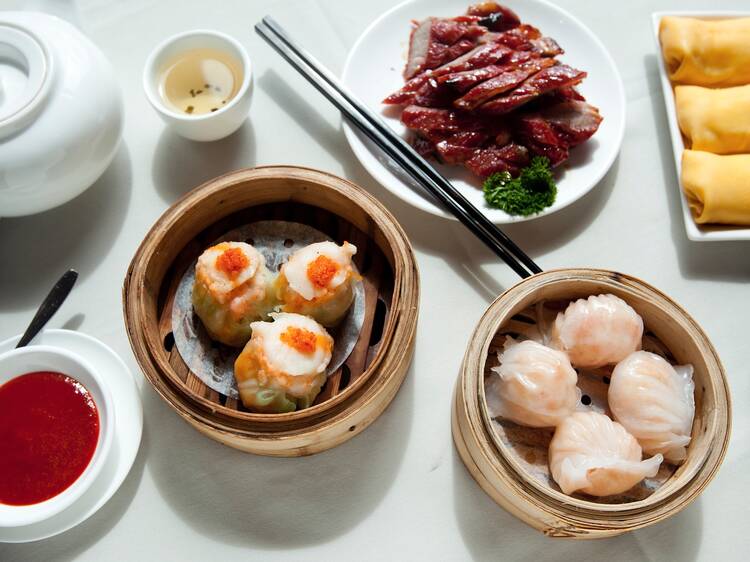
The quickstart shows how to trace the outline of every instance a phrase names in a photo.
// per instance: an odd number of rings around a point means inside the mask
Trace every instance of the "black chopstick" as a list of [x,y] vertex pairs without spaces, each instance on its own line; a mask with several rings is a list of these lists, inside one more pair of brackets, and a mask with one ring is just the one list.
[[521,249],[475,207],[405,141],[387,126],[339,83],[336,78],[311,56],[294,43],[277,23],[267,17],[254,28],[271,46],[345,115],[348,119],[420,184],[437,198],[466,226],[523,278],[542,271]]

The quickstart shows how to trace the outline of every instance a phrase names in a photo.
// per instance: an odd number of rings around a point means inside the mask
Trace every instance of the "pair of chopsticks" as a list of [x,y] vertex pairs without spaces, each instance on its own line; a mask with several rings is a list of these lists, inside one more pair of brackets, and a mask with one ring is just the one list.
[[443,176],[436,170],[407,143],[340,83],[334,75],[324,67],[305,50],[294,42],[282,28],[271,18],[266,16],[254,29],[289,63],[335,106],[341,111],[344,116],[401,167],[407,173],[445,206],[459,220],[515,271],[522,278],[541,272],[541,268],[479,210],[473,205]]

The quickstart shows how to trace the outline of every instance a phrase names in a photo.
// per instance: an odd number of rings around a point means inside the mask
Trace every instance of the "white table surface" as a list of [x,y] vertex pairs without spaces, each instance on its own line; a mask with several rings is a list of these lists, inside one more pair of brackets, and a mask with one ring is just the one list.
[[[50,325],[78,329],[110,344],[138,375],[146,417],[141,450],[124,485],[100,512],[80,526],[56,538],[25,545],[0,545],[0,560],[231,560],[247,559],[404,560],[521,559],[536,560],[746,560],[750,539],[748,528],[750,480],[750,371],[748,367],[750,243],[692,243],[685,236],[655,59],[649,12],[658,9],[746,9],[746,1],[589,2],[568,0],[559,2],[603,39],[621,71],[627,94],[627,129],[621,155],[600,185],[584,199],[559,214],[506,229],[543,267],[590,266],[626,271],[658,286],[687,308],[710,335],[726,366],[734,402],[734,428],[728,455],[716,479],[690,507],[664,523],[599,543],[548,540],[496,506],[471,479],[451,444],[449,410],[453,385],[471,330],[491,300],[518,279],[459,224],[437,219],[406,206],[374,182],[354,158],[344,138],[339,114],[251,31],[254,23],[269,13],[336,73],[341,69],[349,47],[372,20],[396,1],[102,0],[81,0],[76,7],[81,25],[115,65],[124,94],[126,117],[123,143],[112,166],[89,191],[61,208],[29,218],[0,219],[0,339],[19,333],[56,277],[69,266],[82,273],[77,287]],[[317,456],[298,459],[269,459],[236,452],[201,436],[180,419],[144,381],[128,345],[121,312],[120,289],[129,260],[149,227],[174,200],[203,181],[237,167],[284,163],[315,167],[349,178],[379,197],[403,225],[416,250],[423,281],[415,361],[397,398],[376,423],[350,442]],[[211,144],[194,144],[167,133],[141,92],[141,71],[149,50],[167,35],[199,26],[231,33],[246,45],[255,63],[255,88],[250,120],[233,137]],[[0,0],[0,10],[30,4],[18,0]],[[64,0],[52,0],[53,8],[66,9]]]

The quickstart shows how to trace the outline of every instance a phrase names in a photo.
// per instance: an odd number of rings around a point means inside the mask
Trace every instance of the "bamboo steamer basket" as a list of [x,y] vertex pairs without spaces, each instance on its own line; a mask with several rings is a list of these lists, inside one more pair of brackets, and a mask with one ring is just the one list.
[[[458,453],[474,479],[494,501],[520,519],[549,536],[584,539],[610,537],[653,524],[677,513],[697,497],[715,475],[726,453],[731,427],[731,403],[724,371],[716,351],[698,324],[673,300],[641,280],[611,271],[587,269],[562,269],[538,274],[523,280],[495,300],[478,323],[466,352],[455,389],[452,413],[452,433]],[[643,318],[645,326],[644,348],[662,353],[673,363],[691,363],[694,367],[696,412],[686,461],[679,467],[663,464],[657,475],[619,496],[600,498],[577,494],[570,496],[563,494],[551,478],[547,464],[547,450],[553,431],[520,427],[507,420],[492,420],[487,412],[483,380],[497,363],[497,351],[501,349],[506,336],[530,335],[536,328],[535,304],[544,301],[548,307],[563,309],[568,301],[601,293],[613,293],[629,303]],[[611,368],[587,373],[578,370],[583,402],[601,406],[607,413],[606,396]]]
[[[184,196],[161,216],[144,239],[131,262],[123,287],[124,318],[130,342],[138,363],[158,394],[189,424],[212,439],[241,450],[263,455],[292,457],[313,454],[333,447],[360,433],[382,413],[398,391],[412,360],[419,302],[419,282],[416,261],[406,235],[390,213],[378,201],[352,183],[324,172],[299,167],[275,166],[236,171],[207,182]],[[186,365],[173,342],[171,312],[175,291],[187,267],[216,239],[233,228],[260,220],[285,220],[309,224],[339,242],[347,239],[359,248],[354,260],[363,278],[365,293],[365,321],[354,349],[342,367],[331,375],[312,406],[304,410],[281,414],[262,414],[246,411],[240,402],[208,388]]]

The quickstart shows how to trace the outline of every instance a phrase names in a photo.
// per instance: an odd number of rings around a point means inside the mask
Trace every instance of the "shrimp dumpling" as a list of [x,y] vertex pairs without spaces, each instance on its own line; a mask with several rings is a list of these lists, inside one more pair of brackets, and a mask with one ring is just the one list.
[[304,314],[312,317],[325,326],[335,326],[343,317],[353,302],[354,294],[354,285],[357,279],[352,263],[352,257],[356,254],[357,248],[345,241],[341,247],[329,241],[309,245],[295,252],[282,267],[276,283],[278,297],[281,302],[281,310],[285,312]]
[[674,367],[659,355],[644,351],[633,353],[616,365],[612,373],[608,393],[608,403],[615,419],[637,438],[644,451],[649,454],[662,453],[668,461],[678,463],[686,459],[686,448],[691,439],[692,424],[695,411],[693,370],[691,365]]
[[492,416],[501,416],[524,426],[537,427],[554,427],[575,411],[580,397],[580,392],[576,385],[578,376],[565,354],[531,340],[517,342],[511,338],[507,338],[503,353],[498,355],[500,365],[491,369],[495,373],[487,383],[486,392],[489,409]]
[[643,321],[633,308],[617,296],[610,294],[602,294],[571,302],[564,312],[558,314],[552,327],[551,346],[566,352],[575,367],[594,368],[619,362],[633,352],[640,349],[643,332]]
[[309,317],[287,313],[272,313],[273,322],[253,322],[252,327],[252,337],[235,361],[234,372],[241,400],[248,409],[264,413],[283,413],[309,407],[317,396],[326,380],[326,369],[332,357],[333,339],[322,326]]
[[197,261],[192,297],[193,307],[211,338],[230,346],[241,347],[247,342],[251,334],[251,322],[264,318],[273,308],[272,273],[267,269],[263,255],[251,245],[241,242],[222,242],[204,251]]
[[570,495],[576,492],[581,492],[594,496],[607,496],[621,493],[631,488],[645,478],[657,474],[663,456],[659,454],[642,461],[642,450],[637,440],[621,425],[603,414],[591,411],[575,413],[564,419],[557,428],[549,447],[549,463],[552,476],[564,493]]

